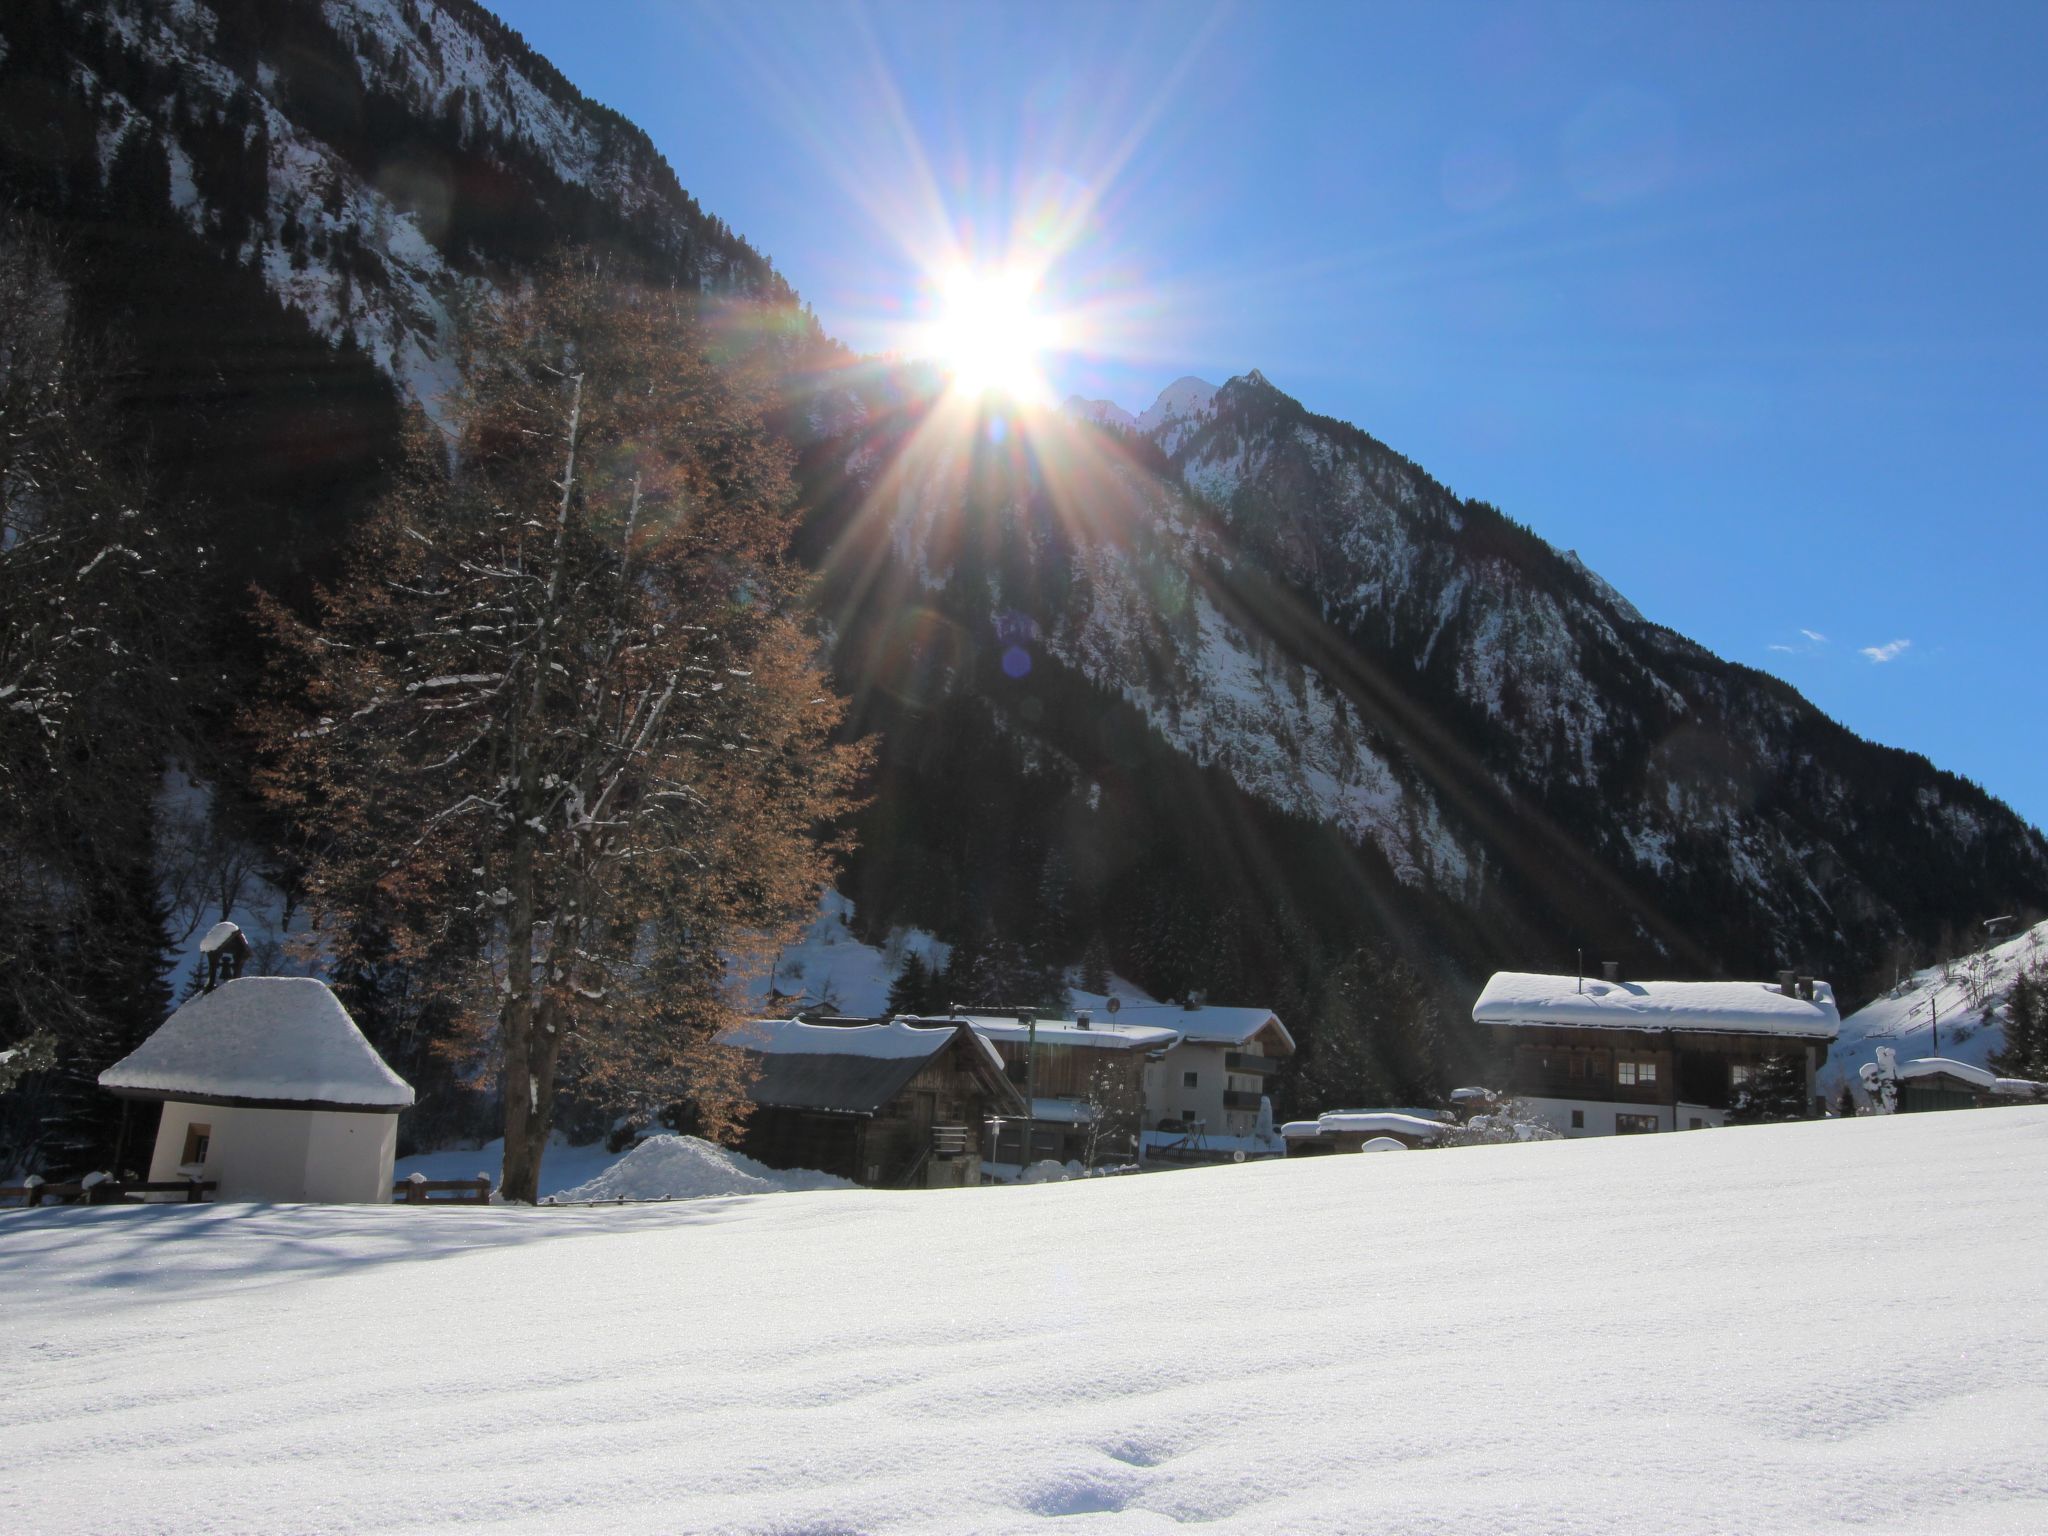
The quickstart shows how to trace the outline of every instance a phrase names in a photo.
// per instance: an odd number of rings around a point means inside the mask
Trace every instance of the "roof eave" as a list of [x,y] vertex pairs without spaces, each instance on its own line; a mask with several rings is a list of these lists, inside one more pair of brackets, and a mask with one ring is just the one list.
[[137,1101],[192,1103],[212,1107],[230,1107],[396,1115],[414,1106],[410,1104],[367,1104],[315,1099],[274,1098],[116,1085],[101,1083],[105,1090],[120,1098]]

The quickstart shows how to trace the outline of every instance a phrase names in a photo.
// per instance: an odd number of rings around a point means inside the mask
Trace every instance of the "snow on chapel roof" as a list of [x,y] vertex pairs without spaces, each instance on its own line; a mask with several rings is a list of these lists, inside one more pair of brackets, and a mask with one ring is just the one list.
[[99,1075],[100,1085],[126,1097],[397,1112],[414,1104],[414,1090],[379,1057],[327,984],[313,978],[247,977],[229,981],[186,1002],[136,1050]]
[[1473,1007],[1474,1022],[1491,1025],[1606,1028],[1759,1034],[1801,1039],[1834,1040],[1840,1025],[1831,987],[1824,981],[1813,982],[1813,1000],[1787,994],[1775,983],[1732,981],[1692,982],[1659,981],[1623,982],[1543,974],[1500,972],[1491,978]]

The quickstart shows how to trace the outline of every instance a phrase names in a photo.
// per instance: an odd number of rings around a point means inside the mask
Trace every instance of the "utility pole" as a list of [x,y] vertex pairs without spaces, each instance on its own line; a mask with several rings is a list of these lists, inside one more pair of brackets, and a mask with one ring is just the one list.
[[1023,1180],[1024,1170],[1030,1165],[1030,1154],[1035,1135],[1035,1044],[1037,1019],[1035,1012],[1019,1011],[1018,1023],[1027,1029],[1026,1068],[1026,1115],[1024,1123],[1024,1136],[1020,1151],[1019,1183]]

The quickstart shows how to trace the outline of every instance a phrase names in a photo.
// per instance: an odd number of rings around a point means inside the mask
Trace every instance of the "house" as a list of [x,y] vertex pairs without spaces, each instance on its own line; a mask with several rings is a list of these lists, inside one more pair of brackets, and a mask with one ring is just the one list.
[[1406,1149],[1435,1145],[1456,1127],[1452,1122],[1430,1114],[1397,1110],[1326,1112],[1313,1121],[1289,1122],[1281,1127],[1288,1157],[1364,1150],[1369,1143],[1390,1139]]
[[1602,979],[1510,972],[1495,973],[1474,1004],[1473,1019],[1491,1035],[1497,1073],[1509,1092],[1568,1137],[1694,1129],[1725,1124],[1732,1095],[1765,1061],[1790,1056],[1803,1066],[1807,1102],[1813,1102],[1813,1079],[1839,1029],[1839,1017],[1829,983],[1784,972],[1778,981],[1621,981],[1611,964]]
[[1146,1093],[1147,1142],[1156,1147],[1185,1146],[1197,1140],[1210,1149],[1243,1150],[1250,1155],[1276,1155],[1282,1147],[1271,1131],[1267,1081],[1297,1049],[1293,1038],[1272,1010],[1259,1007],[1221,1006],[1195,1001],[1188,1004],[1127,1004],[1117,1019],[1172,1029],[1181,1039],[1149,1072]]
[[414,1091],[386,1065],[324,982],[308,977],[237,977],[186,1001],[135,1051],[100,1074],[99,1084],[123,1098],[163,1105],[148,1176],[152,1182],[192,1178],[218,1182],[218,1200],[387,1204],[391,1200],[398,1114],[414,1103]]
[[2048,1101],[2048,1085],[2027,1079],[2003,1078],[1982,1067],[1949,1058],[1929,1057],[1897,1064],[1893,1072],[1896,1084],[1896,1113],[1991,1107]]
[[876,1187],[951,1187],[979,1183],[985,1121],[1023,1113],[1023,1098],[1010,1084],[994,1048],[956,1020],[925,1027],[902,1021],[839,1025],[790,1020],[755,1020],[720,1035],[720,1043],[743,1050],[748,1058],[747,1096],[755,1106],[747,1121],[741,1150],[771,1167],[816,1169]]
[[[1011,1016],[967,1015],[965,1021],[997,1050],[1011,1084],[1022,1094],[1029,1084],[1036,1091],[1031,1106],[1031,1162],[1047,1159],[1093,1167],[1102,1163],[1140,1161],[1139,1134],[1146,1121],[1145,1089],[1148,1066],[1180,1042],[1175,1030],[1160,1026],[1098,1021],[1085,1010],[1068,1019],[1042,1019],[1030,1026]],[[1021,1120],[1001,1124],[990,1149],[990,1162],[1017,1166],[1024,1129]],[[948,1020],[910,1020],[930,1026]]]

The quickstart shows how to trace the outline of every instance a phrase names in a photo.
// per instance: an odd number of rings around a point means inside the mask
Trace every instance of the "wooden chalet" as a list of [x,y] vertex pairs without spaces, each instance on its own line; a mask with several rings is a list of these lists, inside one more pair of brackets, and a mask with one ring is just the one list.
[[[1001,1124],[991,1145],[991,1163],[1014,1165],[1048,1159],[1090,1165],[1139,1161],[1139,1133],[1146,1114],[1147,1065],[1179,1043],[1173,1028],[1098,1021],[1085,1011],[1069,1019],[1040,1019],[1033,1029],[1013,1016],[970,1015],[964,1021],[993,1046],[1013,1087],[1022,1095],[1030,1078],[1036,1090],[1030,1113],[1031,1156],[1020,1158],[1025,1122],[1016,1119]],[[929,1026],[959,1021],[927,1019],[907,1021]]]
[[1839,1029],[1839,1015],[1828,983],[1783,972],[1778,982],[1623,982],[1610,966],[1601,979],[1505,972],[1493,976],[1473,1007],[1473,1019],[1492,1036],[1494,1079],[1568,1137],[1696,1129],[1724,1124],[1733,1096],[1749,1075],[1774,1058],[1792,1057],[1804,1066],[1807,1103],[1819,1114],[1812,1083]]
[[926,1027],[903,1021],[839,1025],[762,1019],[724,1033],[720,1042],[746,1052],[749,1081],[745,1092],[753,1104],[741,1150],[771,1167],[819,1169],[873,1187],[954,1187],[979,1183],[985,1122],[1023,1113],[1023,1100],[1006,1078],[997,1052],[963,1024],[946,1020]]

